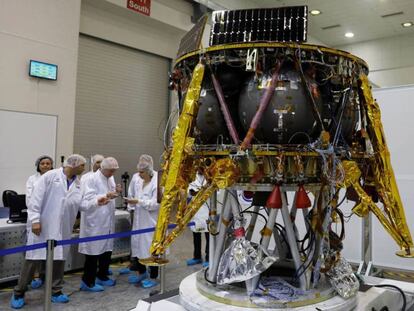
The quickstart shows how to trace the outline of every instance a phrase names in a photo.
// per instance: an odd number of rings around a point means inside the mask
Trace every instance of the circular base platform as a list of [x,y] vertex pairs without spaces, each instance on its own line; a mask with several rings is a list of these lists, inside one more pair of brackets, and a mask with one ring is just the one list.
[[[268,302],[258,305],[253,303],[247,295],[245,289],[234,286],[215,286],[209,283],[204,280],[204,271],[199,271],[185,278],[180,285],[180,297],[181,305],[187,309],[192,311],[217,310],[248,310],[248,309],[269,311],[284,310],[298,310],[296,311],[314,310],[318,308],[322,310],[333,310],[337,311],[344,310],[349,311],[354,309],[357,303],[356,296],[346,300],[338,296],[334,296],[331,290],[326,289],[318,294],[313,295],[308,295],[297,304],[293,302],[288,303],[279,301],[272,301],[271,306]],[[307,306],[302,305],[307,304]]]

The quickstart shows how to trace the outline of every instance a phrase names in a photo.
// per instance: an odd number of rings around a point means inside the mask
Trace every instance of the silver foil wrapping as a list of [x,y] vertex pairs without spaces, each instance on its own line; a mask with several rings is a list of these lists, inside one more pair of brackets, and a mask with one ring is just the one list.
[[348,298],[354,296],[358,292],[359,286],[359,282],[357,278],[354,274],[351,265],[342,257],[335,265],[334,267],[329,270],[326,274],[331,284],[339,295],[344,298]]
[[237,282],[245,281],[254,277],[260,274],[270,267],[275,262],[277,258],[269,255],[267,251],[260,246],[247,240],[243,237],[239,237],[232,241],[230,245],[221,256],[217,274],[217,284],[222,285]]

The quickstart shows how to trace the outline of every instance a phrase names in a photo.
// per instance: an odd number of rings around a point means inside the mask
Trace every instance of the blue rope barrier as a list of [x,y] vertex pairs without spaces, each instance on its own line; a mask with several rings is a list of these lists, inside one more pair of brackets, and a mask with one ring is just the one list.
[[[117,238],[122,238],[127,237],[133,235],[137,235],[146,233],[153,232],[155,231],[155,227],[150,227],[152,228],[148,228],[137,230],[128,231],[98,236],[88,237],[73,239],[69,239],[65,240],[57,241],[57,245],[66,245],[77,244],[87,242],[102,240]],[[171,229],[176,227],[176,225],[174,224],[170,224],[167,229]]]
[[[89,237],[56,241],[56,245],[59,246],[69,245],[82,243],[94,241],[110,239],[117,238],[124,238],[129,236],[142,234],[156,231],[154,226],[150,228],[147,228],[138,230],[134,230],[116,233],[104,235]],[[0,250],[0,256],[10,255],[11,254],[29,251],[42,248],[46,248],[47,244],[46,242],[12,248]],[[172,229],[176,227],[176,223],[168,225],[168,229]],[[196,223],[191,222],[186,226],[192,226]]]
[[40,243],[29,245],[17,247],[6,249],[0,250],[0,256],[10,255],[11,254],[29,251],[29,250],[33,250],[42,248],[46,248],[47,244],[46,242],[41,242],[43,243]]

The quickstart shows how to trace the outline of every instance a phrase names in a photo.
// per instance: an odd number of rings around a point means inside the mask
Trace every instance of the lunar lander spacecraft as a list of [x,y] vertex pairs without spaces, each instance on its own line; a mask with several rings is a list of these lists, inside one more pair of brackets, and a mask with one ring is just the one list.
[[[171,87],[177,91],[180,104],[179,118],[173,133],[171,146],[165,151],[162,181],[164,193],[151,249],[152,257],[144,260],[146,264],[160,265],[166,262],[162,255],[178,235],[182,233],[202,204],[211,199],[209,226],[210,236],[210,266],[197,274],[197,290],[208,298],[236,306],[278,308],[301,306],[328,299],[337,294],[351,301],[359,286],[350,266],[341,255],[344,232],[344,216],[338,203],[339,189],[345,188],[347,200],[355,201],[354,214],[364,218],[372,211],[399,247],[398,256],[414,257],[413,241],[407,225],[382,126],[379,107],[373,98],[368,78],[368,66],[362,59],[343,51],[305,43],[307,38],[307,6],[257,9],[213,12],[209,47],[202,48],[200,44],[207,18],[202,18],[182,40],[174,70],[171,76]],[[199,167],[203,169],[207,183],[190,202],[186,203],[186,192]],[[242,211],[235,197],[236,189],[253,198],[253,205]],[[265,226],[261,225],[259,239],[254,242],[253,233],[259,216],[265,219]],[[224,191],[223,205],[219,214],[215,195],[220,188]],[[296,220],[302,216],[307,230],[301,235],[297,229]],[[167,231],[170,221],[177,224],[173,230]],[[333,229],[333,223],[341,224],[339,232]],[[269,249],[270,241],[274,241],[275,249]]]

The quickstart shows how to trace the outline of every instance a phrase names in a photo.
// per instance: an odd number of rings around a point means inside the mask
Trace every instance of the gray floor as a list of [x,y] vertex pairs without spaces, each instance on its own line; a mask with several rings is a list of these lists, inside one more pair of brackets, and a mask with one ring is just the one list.
[[[154,289],[145,289],[132,285],[127,282],[127,275],[118,275],[117,270],[125,265],[115,263],[111,266],[114,273],[113,277],[117,280],[117,285],[112,288],[107,288],[104,292],[98,293],[79,292],[79,286],[81,273],[66,274],[65,278],[64,293],[70,295],[70,302],[66,304],[52,304],[52,310],[66,311],[70,311],[121,310],[129,310],[135,307],[138,300],[149,296],[150,291]],[[191,258],[193,249],[192,234],[190,230],[186,230],[186,232],[181,236],[177,240],[172,246],[167,258],[171,261],[166,267],[166,291],[177,288],[182,279],[186,276],[201,269],[201,265],[186,267],[185,260]],[[29,310],[38,311],[43,310],[43,289],[29,290],[25,296],[26,304],[23,310]],[[0,311],[12,310],[9,305],[11,294],[11,288],[0,290]],[[203,238],[203,248],[205,242]]]

